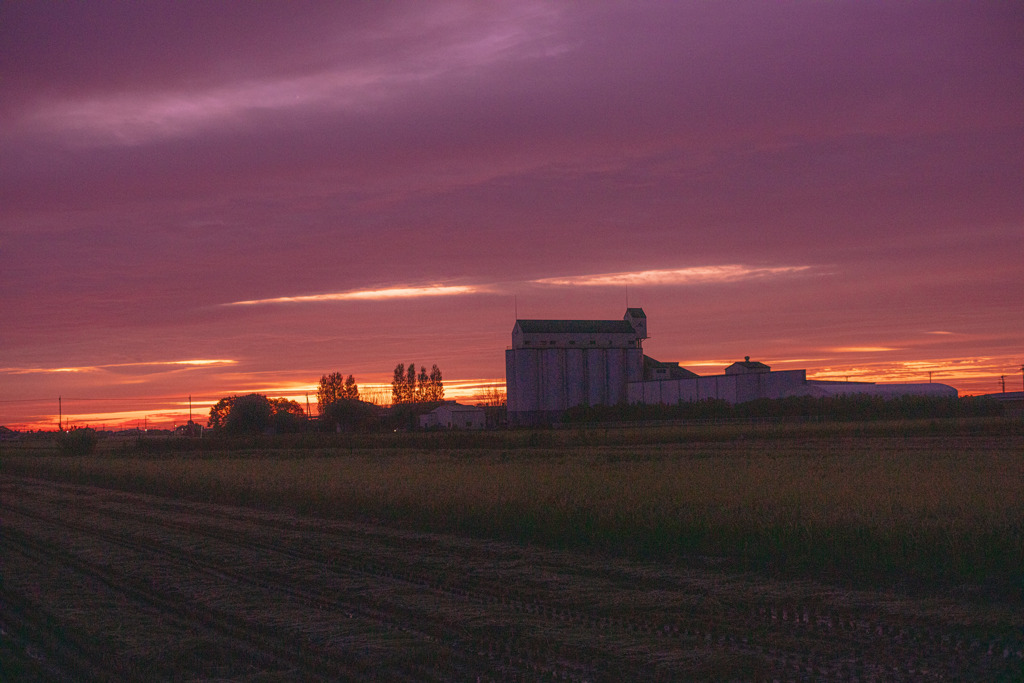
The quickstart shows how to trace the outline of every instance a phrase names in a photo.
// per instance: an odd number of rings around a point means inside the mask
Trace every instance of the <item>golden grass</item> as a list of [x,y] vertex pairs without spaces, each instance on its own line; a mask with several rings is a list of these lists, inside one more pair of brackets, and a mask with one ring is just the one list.
[[778,440],[754,438],[721,443],[614,445],[449,450],[403,448],[267,452],[257,451],[149,458],[110,455],[83,459],[52,456],[6,456],[1,469],[166,495],[295,511],[321,516],[375,518],[421,527],[661,559],[715,555],[737,567],[787,575],[814,575],[858,582],[915,585],[971,583],[1024,594],[1020,567],[1024,565],[1024,438],[1014,436],[839,437]]

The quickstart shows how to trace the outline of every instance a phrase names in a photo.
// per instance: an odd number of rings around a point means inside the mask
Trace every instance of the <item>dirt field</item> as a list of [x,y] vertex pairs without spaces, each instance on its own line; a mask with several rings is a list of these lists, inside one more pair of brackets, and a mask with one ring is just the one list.
[[0,479],[0,659],[2,680],[456,680],[841,680],[845,681],[1020,680],[1024,672],[1022,617],[1008,608],[966,599],[921,600],[877,592],[852,592],[806,582],[775,582],[703,568],[652,565],[448,535],[416,533],[389,526],[347,523],[202,504],[3,475]]

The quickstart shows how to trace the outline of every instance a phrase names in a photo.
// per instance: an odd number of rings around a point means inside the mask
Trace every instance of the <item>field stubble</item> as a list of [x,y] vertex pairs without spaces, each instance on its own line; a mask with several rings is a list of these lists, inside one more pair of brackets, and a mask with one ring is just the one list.
[[[8,577],[33,566],[63,566],[72,575],[19,592],[7,581],[5,602],[32,610],[32,596],[50,585],[103,584],[130,602],[214,632],[195,643],[202,660],[226,660],[225,671],[259,652],[254,668],[327,678],[379,673],[379,656],[394,651],[392,677],[446,679],[472,673],[496,680],[525,673],[591,681],[641,671],[649,678],[824,678],[928,680],[973,671],[982,679],[1022,671],[1021,599],[1024,552],[1024,440],[1018,433],[899,437],[811,434],[805,438],[642,444],[589,438],[589,444],[461,449],[374,447],[292,451],[247,450],[141,456],[120,451],[84,459],[4,450],[0,470],[39,498],[3,496]],[[211,576],[225,577],[268,595],[283,594],[302,609],[262,616],[259,605],[210,585]],[[109,628],[96,632],[73,618],[98,608],[87,604],[34,625],[40,639],[55,628],[85,634],[84,653],[96,637],[117,651]],[[18,479],[19,474],[163,497],[89,491],[86,504],[80,489]],[[321,630],[340,613],[362,620],[349,635]],[[120,552],[122,566],[140,567],[132,581],[104,573]],[[64,668],[108,666],[89,659],[63,648]],[[56,517],[48,505],[67,495],[78,515]],[[176,614],[163,590],[184,599],[193,611]],[[271,633],[259,625],[269,619],[292,626]],[[420,605],[425,587],[444,603]],[[77,536],[85,545],[69,548],[63,539]]]
[[20,680],[523,680],[888,680],[997,679],[1014,675],[1024,661],[1024,639],[1014,630],[1014,610],[947,599],[914,599],[889,592],[840,590],[818,582],[765,580],[743,575],[398,528],[382,524],[336,521],[179,500],[5,475],[0,480],[3,513],[0,546],[5,581],[1,586],[4,676]]
[[558,547],[588,549],[641,559],[715,558],[730,567],[788,577],[810,576],[858,585],[899,586],[906,590],[959,587],[1022,600],[1024,586],[1024,435],[869,437],[842,435],[824,438],[812,434],[811,438],[743,438],[727,442],[623,444],[521,448],[432,449],[388,447],[311,450],[252,450],[141,456],[117,453],[89,458],[5,456],[0,465],[10,471],[195,500],[245,505],[326,517],[382,520],[423,530],[448,531]]

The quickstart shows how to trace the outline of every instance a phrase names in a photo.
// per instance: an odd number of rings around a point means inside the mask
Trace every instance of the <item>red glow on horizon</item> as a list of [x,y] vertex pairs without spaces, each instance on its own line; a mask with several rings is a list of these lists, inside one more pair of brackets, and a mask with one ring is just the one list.
[[967,396],[1020,385],[1024,164],[1019,33],[1007,29],[1015,11],[999,3],[622,3],[411,3],[397,11],[387,3],[174,4],[172,22],[161,3],[9,3],[0,47],[4,76],[0,113],[0,285],[3,307],[0,425],[56,428],[58,395],[70,419],[90,424],[183,423],[221,397],[254,392],[306,402],[322,372],[352,374],[375,403],[389,402],[390,367],[413,359],[442,367],[449,398],[475,402],[478,378],[501,378],[513,319],[620,319],[624,306],[643,306],[651,318],[646,353],[711,376],[746,355],[780,369],[806,369],[809,378],[948,383]]
[[[1007,391],[1014,391],[1017,383],[1024,391],[1024,379],[1017,363],[1015,373],[1006,366],[1013,368],[1015,361],[1009,359],[979,358],[953,361],[945,360],[876,363],[845,366],[835,365],[807,368],[807,379],[840,381],[871,382],[885,384],[934,382],[954,386],[962,396],[1000,393],[1002,385],[1000,378],[1005,376]],[[189,418],[188,396],[171,399],[63,399],[63,424],[65,429],[74,426],[100,428],[115,430],[140,428],[169,429],[186,424]],[[287,398],[308,409],[311,415],[317,416],[316,393],[317,381],[288,383],[256,389],[221,393],[209,393],[192,396],[192,420],[205,426],[211,406],[225,396],[258,393],[274,398]],[[496,388],[505,391],[504,379],[445,380],[445,399],[473,404],[485,401],[487,391]],[[38,417],[8,422],[5,426],[16,431],[55,431],[57,427],[56,399],[44,401],[24,401],[24,412],[33,413]],[[377,381],[359,384],[362,398],[378,405],[391,405],[391,384]],[[721,374],[730,361],[682,361],[682,367],[699,368],[701,375]],[[769,366],[796,364],[799,360],[768,359]],[[110,409],[82,410],[83,404],[111,405]],[[148,407],[136,408],[140,403]]]

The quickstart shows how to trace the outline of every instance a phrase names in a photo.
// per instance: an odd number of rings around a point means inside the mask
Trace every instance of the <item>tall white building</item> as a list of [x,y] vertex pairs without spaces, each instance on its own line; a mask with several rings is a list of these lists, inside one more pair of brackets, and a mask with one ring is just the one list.
[[838,382],[807,380],[805,370],[772,371],[768,365],[746,358],[727,367],[722,375],[699,376],[674,363],[661,362],[643,355],[642,343],[647,337],[647,317],[641,308],[628,308],[622,320],[517,320],[512,333],[512,347],[506,350],[507,417],[513,426],[556,422],[565,410],[580,405],[612,405],[623,403],[668,404],[713,399],[737,403],[763,398],[781,398],[793,396],[835,396],[847,394],[863,394],[887,397],[906,395],[957,397],[957,390],[945,384],[915,384],[881,385],[868,382]]
[[517,320],[512,333],[512,347],[506,350],[507,405],[511,424],[534,424],[553,420],[568,408],[580,405],[611,405],[628,401],[628,383],[642,381],[644,374],[644,360],[642,341],[647,338],[647,320],[642,308],[629,308],[622,320]]

